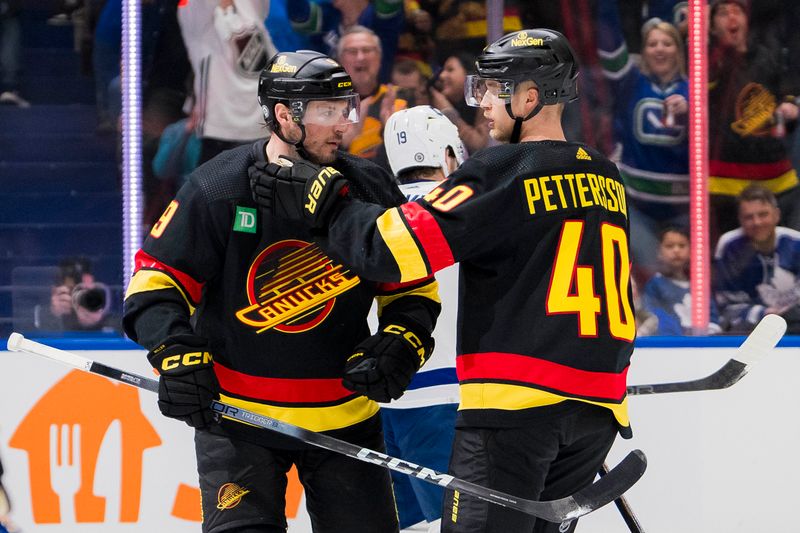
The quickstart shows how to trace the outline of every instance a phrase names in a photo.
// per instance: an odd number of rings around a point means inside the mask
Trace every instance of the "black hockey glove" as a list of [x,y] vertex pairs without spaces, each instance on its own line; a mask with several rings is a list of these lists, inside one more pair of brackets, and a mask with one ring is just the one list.
[[384,327],[377,333],[369,337],[356,346],[354,354],[348,359],[345,365],[343,384],[346,388],[361,393],[374,401],[385,402],[401,397],[417,371],[431,355],[434,347],[434,340],[428,334],[422,339],[410,329],[398,324],[391,324]]
[[248,168],[252,193],[256,203],[276,216],[292,220],[303,220],[311,229],[321,230],[327,228],[329,218],[339,196],[347,193],[345,177],[332,167],[321,167],[303,160],[292,160],[282,157],[280,163],[256,162]]
[[280,218],[297,221],[302,221],[303,217],[301,209],[304,185],[301,181],[292,181],[290,176],[286,176],[287,172],[280,164],[257,161],[248,168],[248,172],[253,198],[256,203],[266,211]]
[[152,365],[160,374],[158,406],[163,415],[183,421],[194,428],[203,428],[214,422],[214,416],[210,408],[211,402],[219,398],[219,384],[213,369],[213,362],[206,339],[190,334],[183,334],[169,337],[146,356]]

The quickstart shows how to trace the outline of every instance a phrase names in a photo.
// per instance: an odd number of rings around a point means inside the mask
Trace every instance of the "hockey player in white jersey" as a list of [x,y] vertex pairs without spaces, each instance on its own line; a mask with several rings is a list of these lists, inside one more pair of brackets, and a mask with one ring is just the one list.
[[[415,376],[403,396],[381,407],[387,453],[442,471],[447,471],[459,398],[455,364],[456,321],[458,285],[458,265],[454,265],[436,274],[442,301],[442,309],[434,335],[436,347],[431,358]],[[426,105],[398,111],[388,119],[384,132],[384,142],[392,171],[397,177],[402,191],[410,201],[423,196],[433,189],[465,160],[465,151],[456,127],[438,110]],[[440,531],[443,489],[411,477],[393,474],[393,482],[401,529],[416,524],[410,531]]]

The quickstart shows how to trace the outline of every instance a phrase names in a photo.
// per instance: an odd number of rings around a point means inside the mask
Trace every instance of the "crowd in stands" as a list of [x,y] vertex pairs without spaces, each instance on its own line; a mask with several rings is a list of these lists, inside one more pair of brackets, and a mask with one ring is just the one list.
[[[193,168],[228,148],[268,135],[257,96],[258,72],[277,51],[313,49],[336,57],[350,74],[361,101],[361,121],[346,132],[341,148],[389,167],[381,136],[391,114],[400,109],[428,103],[455,123],[469,154],[492,144],[482,110],[464,104],[463,85],[487,39],[489,2],[462,0],[142,0],[146,225],[153,223]],[[686,64],[687,2],[676,0],[565,0],[545,3],[504,0],[501,32],[521,31],[524,27],[549,27],[566,33],[582,62],[580,100],[566,108],[563,125],[569,140],[582,140],[613,155],[626,182],[635,283],[639,288],[640,334],[678,335],[691,333],[688,139],[689,86]],[[798,115],[800,34],[793,29],[800,20],[800,4],[776,0],[709,0],[710,236],[714,262],[709,334],[746,332],[768,311],[800,319],[800,232],[800,183],[792,160],[798,156],[794,130]],[[96,83],[99,134],[118,133],[121,0],[72,0],[67,17],[82,13],[81,42]],[[19,99],[11,73],[19,67],[4,65],[3,90]],[[9,16],[0,11],[0,29],[22,8],[19,2],[0,0],[0,6],[13,6]]]

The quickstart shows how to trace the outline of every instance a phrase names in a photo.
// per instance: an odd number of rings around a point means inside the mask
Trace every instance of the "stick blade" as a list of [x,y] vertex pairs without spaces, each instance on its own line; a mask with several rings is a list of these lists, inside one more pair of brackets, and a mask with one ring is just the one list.
[[633,486],[645,473],[647,466],[647,460],[645,454],[637,449],[630,452],[616,467],[612,469],[598,481],[573,495],[576,501],[581,507],[595,510],[615,500]]
[[784,318],[775,314],[769,314],[764,316],[739,348],[733,358],[747,366],[759,360],[776,346],[785,333],[787,328],[787,324]]
[[[529,502],[537,506],[536,513],[532,513],[554,523],[571,521],[594,511],[617,499],[635,484],[643,475],[647,466],[647,460],[645,454],[639,449],[630,452],[618,465],[597,481],[572,495],[561,499],[547,502]],[[546,505],[547,509],[540,508]]]

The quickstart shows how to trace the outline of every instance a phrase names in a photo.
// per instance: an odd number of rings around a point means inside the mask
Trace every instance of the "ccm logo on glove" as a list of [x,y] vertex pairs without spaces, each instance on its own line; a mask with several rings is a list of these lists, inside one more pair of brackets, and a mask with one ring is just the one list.
[[166,357],[162,361],[160,371],[164,372],[178,368],[181,366],[188,367],[195,365],[208,364],[214,361],[210,352],[189,352],[191,353],[178,354]]
[[427,359],[425,351],[425,347],[417,335],[403,326],[395,324],[391,324],[384,328],[382,332],[401,336],[415,349],[420,358],[420,367]]
[[214,415],[210,408],[213,402],[219,398],[219,384],[214,371],[210,347],[206,339],[192,334],[180,334],[169,337],[147,356],[150,363],[160,374],[158,407],[165,416],[180,420],[195,428],[204,428],[215,422]]
[[315,178],[309,185],[307,197],[308,202],[304,206],[309,213],[309,214],[314,215],[318,206],[318,201],[327,183],[328,179],[336,175],[341,176],[341,174],[332,167],[323,167],[319,172]]

